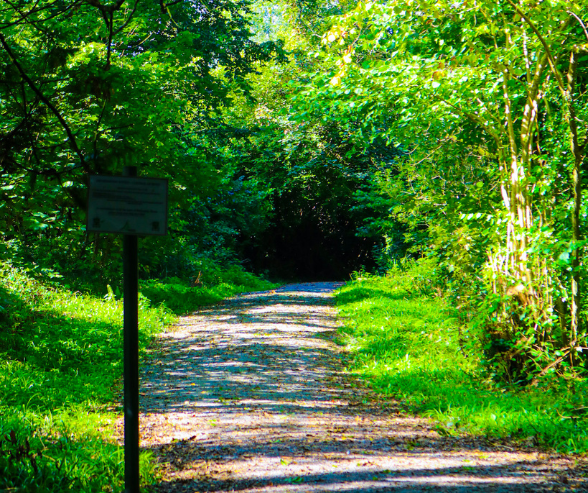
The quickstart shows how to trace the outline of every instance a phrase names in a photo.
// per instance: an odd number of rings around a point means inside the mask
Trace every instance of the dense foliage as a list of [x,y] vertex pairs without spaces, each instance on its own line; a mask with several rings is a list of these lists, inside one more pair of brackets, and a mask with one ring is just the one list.
[[[264,207],[257,205],[258,193],[254,185],[241,183],[228,163],[215,160],[214,131],[219,127],[218,110],[228,102],[228,91],[250,92],[245,77],[258,61],[268,60],[281,54],[278,42],[253,43],[247,18],[249,3],[208,1],[197,5],[181,1],[31,1],[21,0],[3,4],[0,12],[0,63],[3,75],[0,81],[0,161],[2,168],[0,230],[11,257],[20,257],[79,277],[93,265],[99,277],[106,271],[102,284],[120,268],[114,263],[120,246],[113,237],[87,236],[84,231],[85,190],[88,174],[121,174],[123,165],[139,165],[141,175],[170,178],[171,219],[172,242],[150,243],[144,263],[148,269],[165,267],[165,257],[194,235],[202,236],[202,250],[222,244],[223,230],[236,224],[216,225],[210,215],[232,216],[221,208],[241,209],[249,215]],[[250,223],[242,220],[240,226],[247,232]],[[253,191],[253,197],[243,201],[243,195]],[[227,193],[239,197],[228,201]]]
[[118,174],[125,164],[139,164],[143,175],[169,177],[171,185],[170,237],[142,241],[141,265],[144,277],[180,276],[187,282],[197,280],[202,260],[239,261],[258,271],[285,278],[342,278],[360,267],[385,269],[405,255],[435,257],[464,320],[483,340],[487,360],[497,377],[523,381],[582,366],[586,340],[584,238],[586,208],[582,201],[582,178],[586,149],[588,31],[582,16],[585,2],[433,2],[426,0],[329,5],[321,2],[288,3],[123,1],[75,0],[65,2],[24,0],[3,5],[0,18],[2,199],[0,217],[4,256],[49,276],[67,275],[76,286],[118,284],[120,242],[116,237],[84,233],[85,186],[89,173]]
[[[476,0],[393,0],[369,2],[177,0],[14,0],[0,4],[0,258],[36,286],[39,296],[23,297],[4,287],[0,293],[0,352],[19,376],[38,366],[57,380],[60,372],[84,370],[83,359],[102,346],[73,344],[79,327],[63,315],[43,313],[37,322],[37,299],[56,300],[53,288],[113,299],[121,293],[120,237],[85,232],[86,185],[90,174],[120,175],[125,165],[137,165],[142,176],[168,177],[170,185],[169,235],[140,240],[140,265],[144,295],[178,314],[252,286],[267,287],[242,269],[281,279],[346,279],[352,271],[385,273],[418,259],[411,282],[429,298],[446,298],[453,308],[461,350],[477,357],[476,377],[502,385],[533,386],[584,379],[587,359],[586,206],[582,198],[588,140],[588,1]],[[1,441],[32,467],[20,435]],[[376,288],[396,299],[389,281]],[[374,349],[376,357],[388,358],[389,349]],[[454,337],[441,326],[440,339]]]
[[[334,67],[317,75],[307,106],[336,105],[362,121],[361,133],[367,143],[382,135],[405,153],[391,168],[373,176],[372,202],[386,201],[391,216],[408,226],[407,240],[414,254],[435,256],[470,328],[480,331],[488,364],[497,377],[513,381],[531,381],[549,374],[583,367],[586,336],[584,241],[586,208],[582,200],[582,178],[587,139],[588,93],[588,32],[584,23],[585,2],[534,2],[505,0],[498,2],[436,2],[416,0],[409,2],[365,2],[335,19],[323,38],[325,48],[315,55]],[[394,239],[399,229],[384,227],[384,233]]]

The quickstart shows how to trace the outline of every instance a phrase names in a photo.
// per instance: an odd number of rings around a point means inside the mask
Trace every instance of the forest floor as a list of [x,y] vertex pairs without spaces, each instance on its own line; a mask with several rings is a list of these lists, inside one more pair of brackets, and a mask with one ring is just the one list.
[[437,491],[450,492],[476,491],[501,492],[588,491],[588,465],[586,460],[469,436],[439,436],[432,421],[409,414],[396,402],[376,395],[344,370],[347,356],[343,347],[336,344],[338,323],[332,295],[337,283],[310,283],[285,286],[274,291],[244,294],[181,319],[181,323],[159,338],[142,370],[141,409],[141,447],[153,451],[163,477],[153,491],[162,493],[181,492],[222,492],[237,491],[250,493],[299,492]]

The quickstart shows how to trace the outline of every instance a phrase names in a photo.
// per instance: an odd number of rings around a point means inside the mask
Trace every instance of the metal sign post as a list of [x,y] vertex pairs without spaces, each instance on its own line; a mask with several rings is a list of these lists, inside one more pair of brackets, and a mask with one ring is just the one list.
[[[123,329],[124,337],[124,436],[125,458],[125,493],[139,493],[139,388],[138,359],[138,239],[136,235],[124,234],[123,239],[123,276],[124,320]],[[124,176],[131,177],[137,175],[137,167],[124,167]]]
[[124,177],[98,176],[90,176],[87,228],[87,232],[102,232],[123,234],[124,320],[124,439],[125,461],[125,493],[139,493],[140,476],[139,471],[139,381],[138,348],[138,235],[165,235],[167,231],[167,180],[144,178],[137,178],[137,167],[124,167]]

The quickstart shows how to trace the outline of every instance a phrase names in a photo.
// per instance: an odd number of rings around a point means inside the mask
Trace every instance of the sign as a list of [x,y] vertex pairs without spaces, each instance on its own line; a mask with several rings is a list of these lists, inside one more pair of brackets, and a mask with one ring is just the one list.
[[116,233],[128,235],[166,235],[167,228],[168,183],[166,179],[90,175],[89,180],[87,227],[87,232],[106,233]]
[[167,231],[168,182],[164,179],[138,178],[136,166],[125,166],[123,177],[93,175],[89,177],[87,232],[123,234],[123,273],[124,307],[123,333],[124,367],[124,403],[125,493],[140,493],[139,454],[139,364],[138,297],[138,235],[165,235]]

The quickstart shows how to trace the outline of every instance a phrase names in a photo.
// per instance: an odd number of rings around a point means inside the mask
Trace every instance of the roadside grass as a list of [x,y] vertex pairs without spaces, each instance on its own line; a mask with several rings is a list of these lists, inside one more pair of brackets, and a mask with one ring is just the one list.
[[384,277],[361,277],[343,287],[337,294],[337,305],[345,323],[342,333],[346,343],[354,356],[350,370],[367,380],[374,390],[400,400],[413,412],[434,418],[439,435],[455,435],[461,433],[512,440],[522,445],[535,445],[566,453],[588,453],[588,385],[586,380],[544,383],[541,388],[498,388],[486,375],[478,357],[479,349],[473,341],[463,344],[466,335],[462,333],[449,305],[443,299],[415,288],[413,274],[396,269]]
[[243,292],[267,290],[275,288],[278,284],[271,283],[243,270],[238,266],[229,266],[224,269],[212,268],[208,266],[201,278],[195,283],[173,277],[162,280],[155,280],[141,281],[141,292],[154,304],[164,306],[177,315],[182,315],[194,310],[198,307],[217,303],[226,298]]
[[[21,269],[0,263],[0,491],[71,492],[107,492],[122,491],[124,480],[123,448],[112,438],[116,436],[114,424],[122,412],[121,396],[123,303],[109,287],[106,297],[76,292],[34,278]],[[238,292],[264,288],[269,284],[245,273],[240,276],[244,282],[237,286],[230,282],[238,277],[236,273],[227,272],[220,285],[196,288],[185,286],[178,280],[145,283],[147,288],[140,298],[139,330],[140,358],[144,357],[151,339],[176,320],[176,313],[190,311]],[[141,482],[144,487],[155,482],[158,474],[148,452],[141,454]],[[186,294],[180,301],[174,300],[179,286],[184,286]]]

